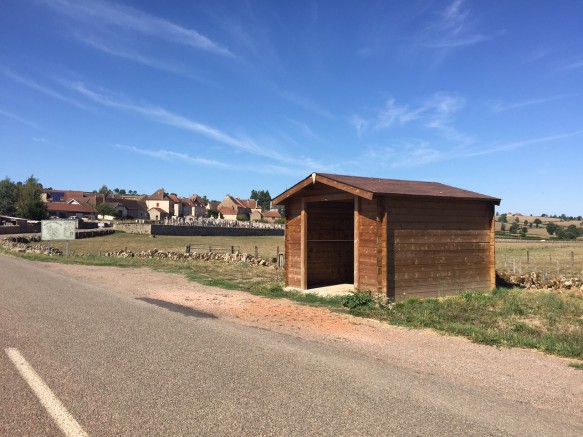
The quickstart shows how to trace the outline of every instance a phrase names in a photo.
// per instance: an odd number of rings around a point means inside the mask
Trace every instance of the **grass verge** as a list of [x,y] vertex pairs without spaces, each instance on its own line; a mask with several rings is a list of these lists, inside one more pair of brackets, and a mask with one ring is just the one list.
[[[365,299],[350,310],[345,297],[327,297],[283,290],[283,273],[278,270],[241,264],[215,262],[100,257],[95,255],[75,256],[67,258],[33,254],[17,254],[10,252],[14,256],[37,261],[115,267],[150,268],[158,271],[185,275],[188,279],[206,285],[216,286],[226,289],[236,289],[271,298],[286,298],[302,304],[327,307],[362,317],[374,318],[391,324],[415,328],[431,328],[444,333],[463,336],[477,343],[499,346],[531,348],[557,355],[583,360],[583,297],[579,294],[563,294],[555,292],[496,289],[490,293],[466,292],[453,296],[435,299],[409,299],[392,305],[376,305]],[[361,300],[351,299],[353,303]]]
[[583,359],[583,298],[577,294],[568,295],[554,292],[513,289],[495,289],[491,293],[473,292],[466,292],[450,297],[434,299],[419,299],[413,298],[387,306],[361,307],[350,310],[352,314],[375,318],[392,324],[417,328],[432,328],[441,332],[463,336],[475,342],[489,345],[530,348],[565,357]]

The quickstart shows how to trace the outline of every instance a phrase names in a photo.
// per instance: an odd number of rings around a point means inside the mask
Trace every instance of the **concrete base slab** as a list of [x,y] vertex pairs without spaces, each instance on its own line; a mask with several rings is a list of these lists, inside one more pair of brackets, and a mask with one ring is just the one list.
[[286,290],[294,290],[299,291],[305,293],[309,293],[316,294],[322,296],[339,296],[354,293],[355,289],[353,284],[336,284],[336,285],[314,288],[306,290],[298,290],[291,287],[286,287]]

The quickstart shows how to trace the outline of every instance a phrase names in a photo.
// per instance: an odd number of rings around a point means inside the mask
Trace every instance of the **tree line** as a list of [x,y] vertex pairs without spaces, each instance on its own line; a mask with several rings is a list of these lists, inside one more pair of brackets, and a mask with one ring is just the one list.
[[40,220],[47,219],[49,215],[47,208],[41,197],[43,186],[32,174],[25,182],[16,182],[7,177],[0,181],[0,215],[23,218],[33,220]]
[[[546,224],[545,229],[550,236],[554,236],[559,239],[568,240],[574,240],[579,237],[583,237],[583,228],[578,227],[575,225],[571,225],[567,227],[558,224],[554,222],[550,222]],[[541,219],[537,218],[530,222],[527,218],[521,223],[519,218],[517,216],[512,224],[509,225],[508,232],[511,234],[519,234],[523,237],[526,237],[529,228],[535,227],[538,228],[544,223]],[[563,214],[560,216],[548,216],[544,213],[541,217],[557,218],[563,221],[572,220],[581,220],[583,217],[579,216],[577,217],[567,216]],[[498,220],[501,224],[501,230],[505,233],[508,222],[507,214],[498,214]],[[583,221],[580,225],[583,226]]]

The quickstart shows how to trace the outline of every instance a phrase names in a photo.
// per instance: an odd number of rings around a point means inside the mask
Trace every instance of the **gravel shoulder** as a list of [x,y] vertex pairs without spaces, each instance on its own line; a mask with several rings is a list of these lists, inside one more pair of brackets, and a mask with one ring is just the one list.
[[481,388],[504,399],[546,410],[569,414],[577,421],[583,422],[583,371],[567,366],[573,360],[552,356],[531,350],[500,348],[475,344],[463,338],[442,335],[432,330],[414,330],[334,312],[328,309],[305,306],[285,299],[271,299],[242,292],[201,285],[190,281],[180,275],[156,272],[149,269],[128,269],[43,263],[43,268],[98,286],[104,287],[139,298],[157,299],[191,308],[233,323],[264,329],[314,342],[345,348],[398,367],[424,374],[435,375],[462,386]]

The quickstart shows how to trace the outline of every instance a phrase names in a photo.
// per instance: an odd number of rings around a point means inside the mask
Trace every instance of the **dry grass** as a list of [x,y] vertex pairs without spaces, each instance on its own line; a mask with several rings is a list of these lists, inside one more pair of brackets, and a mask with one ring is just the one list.
[[546,272],[551,276],[558,276],[571,275],[580,277],[583,276],[583,243],[578,242],[568,243],[534,242],[496,242],[496,269],[500,271],[505,271],[511,273],[523,273],[535,271],[542,272]]
[[[282,254],[284,250],[284,241],[283,237],[266,236],[262,237],[224,237],[204,236],[200,237],[184,236],[158,236],[154,238],[150,236],[117,232],[111,235],[100,237],[76,240],[70,242],[70,253],[97,255],[101,253],[127,249],[133,251],[151,250],[155,248],[162,251],[169,251],[184,252],[187,243],[194,244],[202,244],[206,246],[240,246],[241,252],[254,253],[257,245],[259,254],[264,257],[275,257],[278,245]],[[54,242],[50,245],[64,250],[66,242]]]

